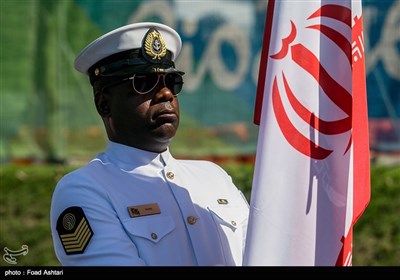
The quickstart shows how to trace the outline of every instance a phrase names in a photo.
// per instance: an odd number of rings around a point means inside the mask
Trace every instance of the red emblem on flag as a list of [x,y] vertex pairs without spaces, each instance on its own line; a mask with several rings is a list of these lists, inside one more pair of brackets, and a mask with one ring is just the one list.
[[[346,114],[346,117],[335,120],[324,120],[300,102],[296,95],[305,93],[293,92],[283,70],[282,77],[284,89],[280,91],[277,80],[280,78],[275,75],[272,87],[272,103],[276,119],[284,137],[293,148],[305,155],[312,158],[322,160],[329,156],[333,152],[328,148],[324,148],[302,134],[289,119],[282,101],[281,94],[285,92],[292,108],[297,115],[312,128],[325,135],[335,135],[344,133],[350,131],[352,127],[352,95],[345,87],[335,80],[329,73],[329,69],[325,69],[315,54],[301,43],[292,44],[295,39],[297,34],[296,26],[291,20],[291,31],[289,35],[282,40],[282,46],[279,52],[269,57],[278,60],[285,58],[289,53],[292,61],[314,78],[325,95],[339,108]],[[351,67],[352,53],[358,54],[359,46],[358,42],[353,43],[354,48],[352,52],[352,43],[347,40],[345,36],[331,27],[324,24],[310,25],[306,28],[314,29],[325,35],[330,40],[344,53],[348,60],[349,66]],[[342,22],[351,27],[351,10],[345,7],[336,5],[324,5],[310,16],[307,20],[317,17],[323,16]],[[344,155],[349,149],[351,145],[351,135],[347,146],[343,153]],[[316,36],[320,37],[319,32]]]

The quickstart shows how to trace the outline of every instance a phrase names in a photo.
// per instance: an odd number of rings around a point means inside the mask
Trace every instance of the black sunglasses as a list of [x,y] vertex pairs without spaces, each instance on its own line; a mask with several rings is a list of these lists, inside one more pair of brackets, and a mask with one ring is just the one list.
[[147,73],[145,74],[135,74],[131,77],[123,79],[126,80],[132,80],[132,84],[133,88],[137,93],[142,94],[146,94],[154,90],[160,81],[161,76],[163,81],[164,86],[171,90],[174,96],[178,95],[182,89],[184,83],[182,75],[178,73]]
[[136,73],[132,76],[110,84],[105,85],[101,90],[104,91],[106,88],[120,84],[124,81],[131,80],[132,82],[132,86],[135,92],[142,95],[146,94],[154,90],[160,81],[161,76],[163,81],[164,86],[171,90],[174,96],[177,96],[181,91],[184,83],[183,80],[183,72],[171,72],[169,73]]

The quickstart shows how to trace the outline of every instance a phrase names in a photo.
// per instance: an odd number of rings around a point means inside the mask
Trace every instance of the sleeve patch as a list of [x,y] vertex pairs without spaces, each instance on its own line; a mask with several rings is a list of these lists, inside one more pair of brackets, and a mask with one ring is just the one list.
[[87,219],[82,208],[80,207],[69,207],[62,212],[57,220],[57,224],[56,229],[58,233],[61,243],[67,255],[78,254],[82,254],[85,250],[94,233],[93,232]]

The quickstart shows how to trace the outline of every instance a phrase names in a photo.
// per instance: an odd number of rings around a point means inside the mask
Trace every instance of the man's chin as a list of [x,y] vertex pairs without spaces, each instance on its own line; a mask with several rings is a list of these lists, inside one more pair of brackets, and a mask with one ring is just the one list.
[[152,131],[153,137],[159,141],[164,143],[166,142],[170,142],[176,134],[177,128],[174,124],[170,123],[165,123],[163,124],[158,126]]

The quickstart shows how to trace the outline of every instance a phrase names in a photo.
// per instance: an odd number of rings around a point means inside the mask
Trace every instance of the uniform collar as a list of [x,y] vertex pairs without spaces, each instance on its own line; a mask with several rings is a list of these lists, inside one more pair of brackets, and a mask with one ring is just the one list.
[[110,161],[119,166],[120,168],[125,169],[132,170],[138,167],[150,165],[156,168],[162,168],[167,165],[169,161],[172,156],[168,148],[165,152],[159,153],[151,152],[124,145],[116,142],[109,141],[108,145],[105,152]]

